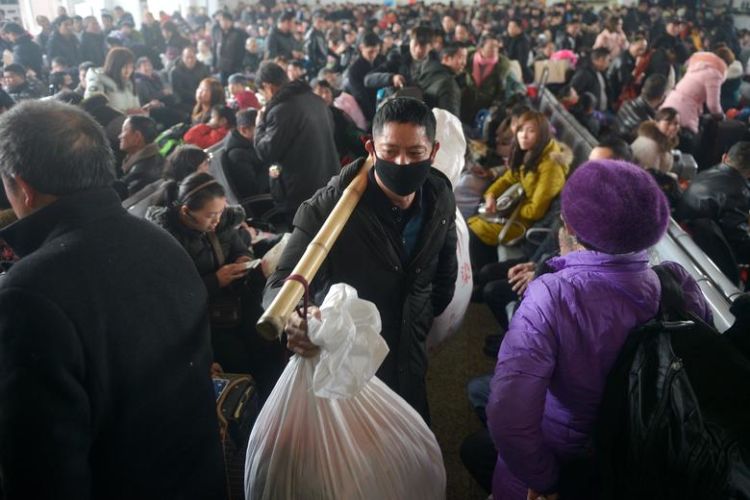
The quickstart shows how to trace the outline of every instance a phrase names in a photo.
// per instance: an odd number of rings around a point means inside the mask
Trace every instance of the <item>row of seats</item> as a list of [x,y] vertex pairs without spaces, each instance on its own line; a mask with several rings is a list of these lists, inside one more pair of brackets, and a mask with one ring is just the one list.
[[[734,317],[729,310],[731,303],[741,292],[718,268],[695,243],[692,238],[672,219],[667,232],[660,242],[651,249],[652,264],[657,264],[663,261],[673,261],[682,265],[698,283],[713,311],[716,329],[723,332],[734,323]],[[597,144],[596,140],[559,102],[549,90],[543,88],[540,93],[539,109],[548,116],[550,122],[555,128],[559,139],[571,147],[574,153],[574,167],[585,161],[591,151]]]

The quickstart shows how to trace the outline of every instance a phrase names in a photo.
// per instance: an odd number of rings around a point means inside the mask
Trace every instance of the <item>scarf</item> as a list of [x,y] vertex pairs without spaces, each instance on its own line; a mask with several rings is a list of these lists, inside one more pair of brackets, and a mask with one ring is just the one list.
[[136,153],[126,156],[123,161],[122,168],[123,173],[128,173],[134,166],[134,165],[140,161],[159,155],[159,147],[154,143],[150,143]]
[[496,57],[491,59],[483,57],[480,51],[477,50],[474,55],[473,60],[473,67],[472,76],[477,87],[480,87],[482,84],[491,73],[498,62],[498,58]]

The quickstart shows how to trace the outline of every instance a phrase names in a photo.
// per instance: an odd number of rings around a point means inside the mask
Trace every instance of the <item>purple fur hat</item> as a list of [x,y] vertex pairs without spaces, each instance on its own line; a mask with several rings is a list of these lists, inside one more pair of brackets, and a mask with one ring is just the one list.
[[610,254],[623,254],[646,249],[658,242],[665,232],[670,218],[670,209],[667,199],[651,175],[640,167],[623,161],[607,160],[588,161],[577,168],[566,183],[562,193],[562,216],[580,241],[586,246],[598,251]]

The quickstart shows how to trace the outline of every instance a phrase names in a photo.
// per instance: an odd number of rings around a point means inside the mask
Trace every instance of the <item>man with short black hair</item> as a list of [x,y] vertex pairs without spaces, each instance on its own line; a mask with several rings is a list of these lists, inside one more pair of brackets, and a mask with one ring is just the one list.
[[226,85],[230,75],[242,70],[245,51],[244,47],[247,36],[243,31],[234,27],[234,20],[232,15],[226,11],[222,11],[219,18],[219,24],[218,39],[215,40],[213,58],[216,68],[220,73],[222,85]]
[[164,160],[160,153],[158,148],[154,141],[158,135],[156,124],[150,117],[134,115],[129,117],[124,121],[120,137],[120,149],[127,154],[121,166],[122,177],[118,181],[118,185],[124,187],[124,190],[118,189],[122,194],[127,193],[123,198],[131,196],[152,183],[160,179],[164,165]]
[[388,58],[385,63],[368,74],[365,79],[365,86],[375,90],[386,87],[393,87],[397,89],[415,85],[429,60],[432,47],[433,30],[425,26],[417,26],[410,31],[409,45],[402,46],[401,53]]
[[609,49],[600,47],[592,50],[589,58],[581,63],[572,78],[570,84],[576,91],[578,95],[582,95],[587,92],[591,93],[594,97],[595,101],[595,109],[602,112],[608,111],[611,107],[611,95],[605,74],[610,62],[610,58]]
[[708,219],[717,224],[733,252],[738,264],[750,264],[750,230],[748,223],[750,206],[750,142],[740,141],[730,148],[728,152],[723,156],[721,164],[700,173],[695,177],[681,199],[675,215],[678,220],[690,223],[700,219]]
[[426,65],[417,82],[424,94],[424,99],[428,106],[445,110],[460,118],[461,106],[461,89],[457,81],[457,76],[463,72],[467,61],[467,49],[459,45],[452,44],[443,48],[440,54],[440,61],[429,61]]
[[237,126],[224,138],[224,151],[225,159],[224,163],[226,175],[240,199],[247,198],[256,195],[269,192],[268,169],[264,167],[258,157],[253,143],[255,135],[258,110],[250,108],[239,111],[236,116]]
[[170,81],[172,85],[174,95],[177,99],[179,108],[185,115],[189,115],[195,105],[195,94],[201,80],[210,77],[210,70],[201,62],[197,60],[195,48],[188,46],[182,50],[181,58],[175,64],[170,73]]
[[320,11],[315,11],[312,17],[312,24],[305,36],[304,47],[309,65],[309,73],[315,75],[322,68],[327,65],[328,49],[324,32],[326,23],[324,13]]
[[293,31],[295,15],[293,11],[285,11],[280,16],[276,24],[271,31],[266,42],[266,60],[272,60],[278,57],[283,57],[287,60],[297,59],[301,59],[303,55],[298,43],[294,37]]
[[343,81],[343,89],[355,98],[367,122],[371,122],[375,114],[377,89],[373,88],[369,88],[365,86],[365,76],[375,68],[379,66],[385,61],[385,57],[380,55],[381,41],[377,34],[370,32],[364,35],[359,45],[359,55],[350,65],[345,71]]
[[530,83],[533,79],[532,66],[530,63],[529,56],[531,52],[531,41],[525,33],[522,25],[522,21],[518,19],[512,19],[508,22],[507,31],[507,35],[504,40],[504,47],[506,56],[510,59],[518,61],[521,67],[524,83]]
[[[427,366],[425,339],[435,316],[439,315],[452,300],[457,274],[455,216],[455,205],[450,180],[431,166],[439,147],[435,140],[436,122],[433,114],[423,102],[411,98],[399,97],[386,100],[378,110],[373,121],[372,136],[366,147],[375,167],[368,172],[367,188],[310,287],[310,299],[314,305],[320,305],[331,284],[345,282],[357,289],[360,298],[374,302],[381,316],[383,336],[390,351],[377,372],[378,377],[408,402],[429,423],[429,413],[425,381]],[[364,166],[365,158],[360,158],[345,168],[300,208],[294,220],[294,230],[275,273],[268,278],[263,304],[268,305],[292,270],[348,185]],[[318,350],[307,338],[305,320],[295,313],[286,325],[289,349],[302,356],[315,356]],[[318,314],[313,307],[310,314]]]
[[600,140],[598,144],[591,151],[587,160],[602,160],[606,159],[626,161],[626,162],[633,163],[633,155],[629,143],[618,137],[609,136]]
[[607,77],[613,99],[618,99],[621,95],[623,91],[631,85],[640,85],[641,81],[635,81],[635,78],[644,78],[640,75],[634,75],[637,60],[646,53],[648,46],[647,40],[641,35],[636,35],[630,42],[627,50],[622,51],[609,67],[607,71]]
[[324,185],[339,171],[339,161],[334,140],[334,128],[332,115],[324,102],[314,95],[309,85],[302,81],[289,81],[283,69],[273,62],[265,61],[259,68],[256,78],[256,84],[265,97],[266,106],[259,114],[254,143],[259,158],[265,166],[270,167],[270,189],[276,206],[284,215],[286,222],[290,224],[298,207]]
[[18,64],[26,68],[33,70],[37,77],[41,77],[42,73],[43,57],[43,53],[41,48],[38,44],[34,42],[30,34],[20,25],[14,22],[10,22],[3,25],[2,32],[12,44],[13,59],[13,63]]
[[0,175],[11,206],[20,220],[4,229],[1,236],[20,258],[0,282],[0,482],[5,498],[225,498],[225,483],[210,367],[212,359],[205,287],[191,259],[171,236],[147,222],[127,214],[111,186],[114,179],[114,157],[101,127],[81,109],[54,101],[26,101],[0,117]]
[[25,100],[42,98],[42,94],[40,90],[31,86],[27,79],[25,67],[14,63],[3,67],[3,85],[4,89],[15,102],[19,102]]
[[643,122],[653,119],[656,112],[664,101],[667,93],[667,78],[660,74],[653,74],[647,78],[641,90],[641,94],[635,99],[625,102],[617,112],[614,128],[618,135],[631,143],[636,139],[638,128]]

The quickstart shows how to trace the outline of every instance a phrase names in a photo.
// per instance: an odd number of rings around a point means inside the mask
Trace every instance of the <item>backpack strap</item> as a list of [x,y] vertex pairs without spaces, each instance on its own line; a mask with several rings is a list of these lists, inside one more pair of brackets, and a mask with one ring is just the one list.
[[215,260],[218,268],[222,267],[225,262],[225,257],[221,247],[221,245],[215,232],[211,231],[206,234],[211,245]]
[[682,288],[675,275],[667,266],[661,265],[652,266],[653,271],[658,275],[661,286],[660,306],[658,314],[658,319],[663,320],[683,320],[693,316],[688,314],[684,294]]

